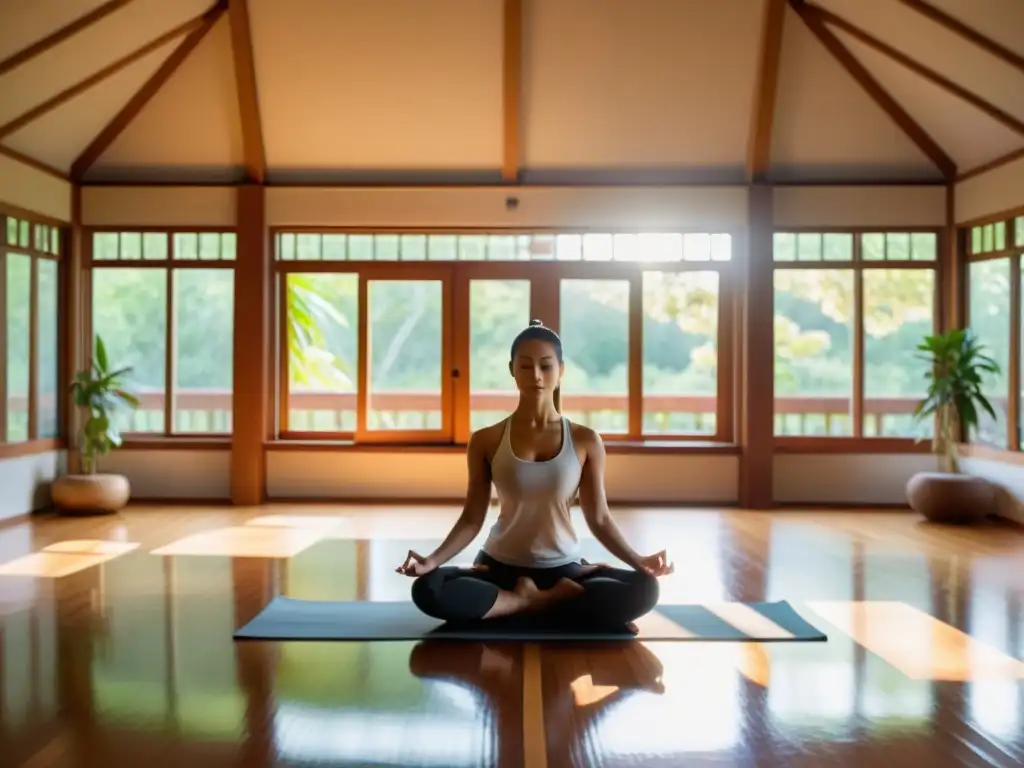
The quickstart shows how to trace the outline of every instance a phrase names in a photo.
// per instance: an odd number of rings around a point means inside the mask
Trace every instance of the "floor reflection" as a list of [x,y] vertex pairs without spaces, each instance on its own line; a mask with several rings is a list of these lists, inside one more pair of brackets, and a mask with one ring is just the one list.
[[[409,549],[430,550],[439,542],[449,521],[437,512],[398,534],[370,536],[382,526],[380,511],[349,520],[334,507],[315,514],[270,508],[259,513],[161,511],[129,513],[116,520],[56,520],[0,530],[0,764],[16,766],[271,766],[338,765],[520,766],[539,756],[550,766],[728,765],[944,766],[976,763],[997,766],[1024,765],[1024,579],[1019,568],[1024,536],[1003,531],[957,539],[882,514],[832,527],[829,516],[750,515],[745,513],[638,513],[623,522],[639,546],[669,547],[678,569],[665,583],[666,602],[786,599],[830,636],[828,643],[651,643],[529,646],[495,643],[233,643],[231,633],[279,593],[310,600],[407,600],[411,581],[393,571]],[[31,565],[41,555],[101,559],[58,571]],[[583,539],[585,557],[609,560],[593,539]]]

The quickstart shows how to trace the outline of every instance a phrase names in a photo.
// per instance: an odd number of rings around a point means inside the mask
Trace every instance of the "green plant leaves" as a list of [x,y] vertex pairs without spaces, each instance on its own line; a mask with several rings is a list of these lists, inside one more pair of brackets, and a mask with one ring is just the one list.
[[101,338],[97,335],[94,345],[94,359],[87,369],[77,372],[70,388],[75,405],[85,411],[87,416],[81,429],[81,447],[84,471],[89,474],[95,471],[95,461],[97,456],[105,455],[123,444],[122,436],[116,425],[118,414],[127,409],[133,410],[139,407],[139,399],[126,390],[121,378],[132,370],[128,366],[111,372],[105,346]]

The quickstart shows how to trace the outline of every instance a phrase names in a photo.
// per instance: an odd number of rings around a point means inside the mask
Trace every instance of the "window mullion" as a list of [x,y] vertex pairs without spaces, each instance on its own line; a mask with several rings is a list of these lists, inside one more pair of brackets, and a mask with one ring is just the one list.
[[[864,397],[864,321],[863,270],[861,262],[860,246],[861,236],[854,232],[853,241],[854,314],[853,319],[853,384],[851,416],[853,423],[853,438],[863,438],[863,433],[865,406]],[[886,238],[886,249],[888,249],[888,238]]]
[[1008,387],[1007,414],[1007,446],[1009,450],[1018,451],[1020,444],[1020,359],[1021,333],[1021,273],[1020,256],[1010,258],[1010,313],[1008,369],[1007,373]]
[[177,338],[175,316],[176,310],[174,298],[174,276],[172,267],[168,265],[165,269],[166,281],[165,286],[165,367],[164,434],[171,437],[174,433],[174,389],[176,348]]
[[[8,377],[8,345],[7,340],[8,330],[7,307],[7,253],[5,248],[0,247],[0,444],[8,442],[8,423],[9,400],[7,391]],[[6,237],[6,225],[4,231],[0,232],[0,236]]]
[[39,260],[38,256],[32,255],[30,259],[29,316],[29,337],[28,376],[29,380],[28,395],[28,440],[38,439],[39,380],[38,374],[39,350],[39,328],[38,276]]

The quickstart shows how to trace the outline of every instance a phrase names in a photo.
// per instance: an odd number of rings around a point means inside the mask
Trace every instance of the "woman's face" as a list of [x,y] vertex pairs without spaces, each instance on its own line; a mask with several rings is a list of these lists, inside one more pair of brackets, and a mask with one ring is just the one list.
[[518,346],[515,359],[510,362],[510,371],[515,380],[520,393],[533,395],[537,397],[545,396],[552,397],[555,389],[559,386],[565,367],[559,362],[555,348],[551,343],[540,340],[526,340]]

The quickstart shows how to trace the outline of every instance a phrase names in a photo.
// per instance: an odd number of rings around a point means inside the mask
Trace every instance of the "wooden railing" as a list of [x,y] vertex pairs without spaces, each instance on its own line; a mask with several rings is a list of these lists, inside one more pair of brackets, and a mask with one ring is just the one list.
[[[850,435],[851,398],[835,396],[784,396],[775,398],[776,435]],[[655,432],[679,431],[679,427],[697,433],[713,433],[716,404],[715,396],[651,394],[643,400],[645,428]],[[289,399],[289,410],[293,429],[305,429],[315,417],[317,431],[348,431],[355,427],[356,394],[319,391],[291,391]],[[226,390],[189,389],[175,391],[176,432],[230,432],[232,393]],[[375,417],[408,424],[421,421],[423,427],[439,418],[441,406],[439,393],[419,391],[374,391],[368,400]],[[866,398],[863,409],[868,418],[864,434],[902,436],[915,434],[913,412],[917,399],[908,397]],[[628,411],[628,396],[622,393],[577,393],[565,392],[562,401],[562,410],[571,416],[600,427],[603,421],[623,422]],[[164,396],[162,392],[140,391],[140,409],[132,417],[131,431],[163,431]],[[513,391],[482,391],[471,394],[471,411],[499,416],[516,407],[517,393]],[[27,398],[12,397],[9,405],[12,415],[27,413]]]

